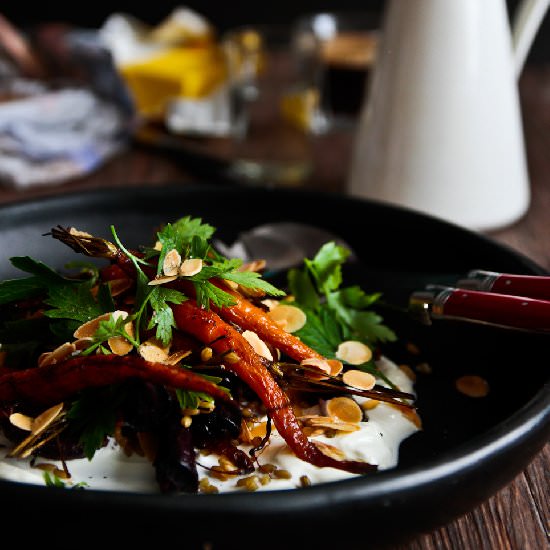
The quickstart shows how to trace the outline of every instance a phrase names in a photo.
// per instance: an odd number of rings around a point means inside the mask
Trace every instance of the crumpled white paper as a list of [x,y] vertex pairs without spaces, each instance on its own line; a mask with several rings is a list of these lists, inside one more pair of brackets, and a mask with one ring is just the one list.
[[39,184],[61,183],[66,180],[89,173],[122,149],[127,139],[127,123],[115,105],[100,99],[89,89],[67,88],[0,104],[0,182],[23,188]]

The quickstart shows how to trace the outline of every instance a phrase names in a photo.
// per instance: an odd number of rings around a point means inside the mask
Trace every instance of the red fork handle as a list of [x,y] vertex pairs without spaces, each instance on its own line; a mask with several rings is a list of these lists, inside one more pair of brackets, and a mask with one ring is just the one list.
[[550,300],[550,276],[525,275],[501,273],[481,270],[473,270],[468,273],[468,277],[458,282],[457,286],[469,289],[503,294]]
[[428,287],[427,291],[416,292],[411,295],[409,306],[411,313],[425,323],[430,324],[433,319],[456,319],[525,330],[550,332],[550,301],[496,293],[454,288]]

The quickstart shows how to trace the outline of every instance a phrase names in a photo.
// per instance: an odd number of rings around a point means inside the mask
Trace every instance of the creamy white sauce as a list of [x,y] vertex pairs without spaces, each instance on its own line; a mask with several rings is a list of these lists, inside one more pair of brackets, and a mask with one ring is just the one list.
[[[395,407],[382,403],[367,412],[368,421],[360,423],[360,430],[333,437],[317,436],[312,439],[324,442],[343,451],[347,459],[366,461],[377,466],[381,470],[395,467],[398,463],[400,443],[419,429]],[[154,470],[151,464],[137,455],[129,457],[111,440],[108,445],[96,452],[92,461],[81,459],[67,461],[67,466],[72,478],[65,484],[69,486],[84,483],[86,487],[98,490],[112,490],[133,492],[158,493]],[[281,469],[287,470],[291,475],[290,479],[272,479],[268,484],[259,486],[259,491],[297,488],[300,484],[300,477],[305,475],[314,484],[349,478],[354,475],[334,468],[319,468],[296,458],[288,449],[283,439],[274,430],[269,443],[259,456],[260,464],[272,464]],[[44,471],[31,467],[29,460],[6,458],[10,444],[5,440],[0,440],[0,478],[17,482],[44,485]],[[414,393],[413,384],[406,374],[387,358],[380,358],[378,365],[382,372],[404,392]],[[216,486],[220,492],[239,491],[247,490],[236,486],[237,477],[233,476],[227,482],[209,477],[210,484]],[[199,455],[198,462],[207,468],[218,463],[216,455],[205,456]],[[38,459],[35,464],[43,462],[62,467],[60,462]],[[200,478],[208,476],[208,470],[198,467]]]

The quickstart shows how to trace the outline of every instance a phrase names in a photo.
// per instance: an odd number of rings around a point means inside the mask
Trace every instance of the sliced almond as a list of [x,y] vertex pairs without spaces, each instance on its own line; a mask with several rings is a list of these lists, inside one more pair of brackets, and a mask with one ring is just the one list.
[[152,286],[164,284],[171,282],[177,279],[177,275],[171,276],[161,276],[163,275],[156,277],[148,282],[148,285]]
[[263,340],[260,339],[258,335],[254,332],[249,330],[245,330],[242,335],[249,343],[257,354],[269,360],[269,361],[273,361],[273,357],[270,350]]
[[278,306],[267,312],[268,317],[283,328],[287,332],[292,333],[297,331],[305,325],[307,318],[305,313],[297,307],[285,304],[279,304]]
[[163,272],[165,276],[177,276],[179,267],[181,263],[181,257],[176,249],[172,249],[166,253],[163,263]]
[[26,415],[19,413],[14,413],[9,416],[10,423],[20,429],[27,431],[31,431],[33,419]]
[[65,342],[52,351],[41,354],[38,359],[38,366],[41,367],[57,363],[70,356],[74,352],[76,351],[76,347],[73,343]]
[[366,345],[359,341],[350,340],[343,342],[339,345],[336,353],[336,357],[341,360],[353,365],[359,365],[368,362],[372,357],[372,350]]
[[327,456],[336,460],[345,460],[346,457],[343,451],[332,445],[327,444],[320,441],[312,440],[312,442],[321,452]]
[[335,397],[335,398],[328,400],[325,405],[328,415],[343,422],[354,423],[358,423],[362,420],[363,416],[362,410],[354,400],[348,397]]
[[377,407],[380,403],[381,402],[377,400],[368,398],[370,399],[367,399],[360,405],[362,409],[366,411],[371,410]]
[[306,426],[316,428],[323,428],[336,431],[351,432],[356,431],[360,428],[358,423],[344,422],[334,417],[328,416],[320,416],[313,415],[301,417],[298,419]]
[[[129,353],[133,348],[133,344],[129,340],[122,336],[116,336],[108,339],[108,344],[112,352],[117,355],[123,356]],[[132,322],[127,322],[124,326],[125,331],[130,337],[134,338],[134,328]],[[116,320],[120,318],[124,319],[128,317],[128,312],[119,310],[113,313],[113,318]]]
[[363,390],[371,390],[375,386],[376,382],[376,378],[370,373],[358,370],[348,370],[343,374],[342,379],[345,384],[352,387]]
[[485,397],[489,392],[489,383],[483,378],[476,375],[466,375],[456,379],[455,385],[458,391],[470,397],[478,398],[481,397]]
[[300,364],[303,366],[309,367],[306,373],[308,377],[319,380],[323,379],[330,375],[332,370],[331,366],[327,360],[316,358],[309,358],[302,360]]
[[76,329],[73,335],[76,339],[84,339],[91,340],[96,332],[98,328],[101,321],[106,321],[110,319],[112,313],[105,313],[85,323]]
[[230,289],[235,291],[238,290],[239,286],[236,282],[226,279],[222,279],[224,284]]
[[279,305],[279,300],[271,299],[268,298],[266,299],[261,300],[261,302],[268,310],[269,311],[273,309]]
[[38,416],[32,421],[31,429],[31,433],[34,435],[38,434],[44,431],[59,415],[62,411],[64,406],[62,402],[58,404],[53,406],[46,410]]
[[152,362],[158,362],[163,363],[168,357],[168,350],[163,346],[156,340],[148,340],[140,344],[137,351],[140,356],[147,361]]
[[81,351],[88,348],[90,345],[90,340],[86,338],[82,338],[74,341],[72,343],[77,351]]
[[203,264],[203,260],[199,258],[194,258],[190,259],[187,259],[183,261],[179,267],[179,272],[178,270],[179,275],[184,276],[192,276],[198,274],[202,270]]
[[333,376],[337,376],[341,373],[343,369],[343,365],[342,362],[337,359],[327,359],[326,361],[328,364],[330,368],[330,375]]
[[169,355],[164,361],[164,363],[170,365],[174,365],[178,363],[183,359],[188,356],[191,355],[192,351],[190,350],[179,350]]

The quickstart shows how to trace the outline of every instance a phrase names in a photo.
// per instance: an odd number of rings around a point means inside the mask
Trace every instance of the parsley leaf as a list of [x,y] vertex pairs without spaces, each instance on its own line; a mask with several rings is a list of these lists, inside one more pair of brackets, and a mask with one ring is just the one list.
[[163,345],[168,345],[172,338],[172,329],[176,327],[173,312],[169,303],[179,304],[187,299],[185,295],[177,290],[155,286],[149,294],[149,301],[154,312],[150,320],[147,328],[150,329],[156,327],[156,338],[161,341]]
[[259,273],[247,271],[238,271],[242,264],[242,260],[238,259],[229,259],[221,258],[221,259],[213,261],[211,265],[205,265],[199,273],[187,278],[193,282],[197,296],[197,302],[203,307],[208,308],[211,301],[216,307],[229,307],[235,304],[234,298],[222,289],[210,282],[210,279],[216,278],[230,280],[246,288],[261,290],[272,296],[284,296],[285,292],[277,288],[270,283],[263,279]]
[[123,398],[124,393],[119,386],[109,386],[99,389],[95,388],[83,391],[78,400],[74,401],[68,411],[67,416],[71,423],[70,427],[80,434],[79,442],[83,445],[85,455],[90,461],[97,450],[103,446],[106,437],[114,433],[116,417],[116,413]]
[[58,318],[69,319],[81,322],[85,322],[98,316],[104,313],[101,307],[92,294],[93,280],[72,284],[57,285],[50,287],[48,295],[44,302],[53,308],[45,311],[45,315],[51,318]]
[[373,311],[367,309],[379,299],[380,293],[367,294],[358,286],[342,287],[342,266],[349,256],[349,251],[331,241],[322,246],[313,259],[305,259],[303,268],[290,270],[288,274],[289,289],[295,298],[295,305],[303,309],[307,317],[306,325],[295,334],[306,343],[326,357],[333,358],[340,342],[351,339],[358,340],[371,346],[379,342],[392,341],[396,339],[395,333],[388,327],[383,324],[383,319]]
[[34,297],[53,286],[63,285],[72,283],[73,281],[66,279],[45,264],[28,256],[9,258],[12,265],[20,270],[31,274],[31,277],[7,280],[0,282],[0,305],[9,303],[15,301]]

